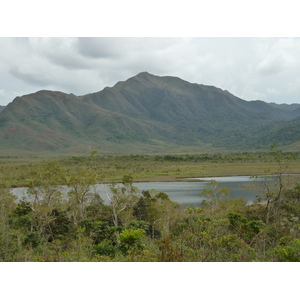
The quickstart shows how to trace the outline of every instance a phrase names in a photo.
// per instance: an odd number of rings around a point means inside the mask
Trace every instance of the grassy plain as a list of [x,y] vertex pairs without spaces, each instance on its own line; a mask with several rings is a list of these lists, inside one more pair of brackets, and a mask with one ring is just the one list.
[[[2,178],[9,178],[9,182],[14,186],[26,186],[30,183],[32,170],[54,161],[60,165],[62,171],[66,176],[70,173],[75,172],[79,170],[93,168],[96,172],[100,182],[120,181],[124,175],[131,174],[135,182],[156,181],[183,181],[187,178],[248,175],[258,175],[271,174],[277,171],[279,167],[272,154],[267,152],[247,153],[212,154],[144,155],[130,155],[116,156],[108,155],[106,156],[98,155],[52,157],[44,157],[36,155],[28,156],[4,156],[0,157],[0,173]],[[288,165],[286,172],[292,174],[300,174],[300,153],[297,152],[293,153],[282,153],[283,163]]]

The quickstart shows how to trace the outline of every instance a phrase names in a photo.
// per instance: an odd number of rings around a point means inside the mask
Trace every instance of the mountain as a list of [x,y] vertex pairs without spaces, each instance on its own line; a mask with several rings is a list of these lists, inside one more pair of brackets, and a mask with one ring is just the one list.
[[[267,147],[264,136],[268,131],[273,130],[274,138],[283,134],[279,129],[290,124],[300,116],[300,110],[271,105],[262,101],[246,101],[216,87],[187,82],[179,78],[170,76],[160,77],[143,72],[125,81],[119,82],[112,87],[106,87],[101,91],[82,96],[77,96],[60,92],[42,90],[33,94],[18,97],[0,112],[0,149],[20,149],[32,151],[53,151],[71,153],[82,151],[88,151],[93,147],[103,153],[127,153],[203,151],[209,149],[251,149]],[[292,138],[289,143],[295,142]],[[278,127],[278,132],[273,129]]]
[[5,107],[6,106],[1,106],[0,104],[0,113]]

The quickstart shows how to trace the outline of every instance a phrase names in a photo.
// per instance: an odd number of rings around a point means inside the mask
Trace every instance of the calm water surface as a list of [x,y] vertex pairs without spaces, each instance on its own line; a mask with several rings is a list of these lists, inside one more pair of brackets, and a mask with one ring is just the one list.
[[254,200],[260,195],[257,185],[255,185],[254,180],[247,176],[236,176],[234,177],[222,177],[200,178],[193,178],[193,180],[199,180],[199,182],[158,182],[140,183],[136,183],[135,186],[140,190],[154,189],[160,192],[164,192],[169,195],[170,199],[178,202],[182,204],[196,205],[201,203],[203,199],[200,195],[203,189],[211,189],[210,185],[207,184],[211,180],[216,180],[219,184],[220,187],[227,187],[229,190],[229,198],[236,198],[241,197],[246,200],[250,203]]
[[[133,183],[138,188],[140,192],[144,190],[151,190],[153,189],[159,192],[164,192],[169,196],[171,200],[175,201],[181,204],[196,206],[200,204],[203,199],[200,195],[203,189],[212,189],[207,183],[211,180],[215,180],[219,183],[220,187],[227,187],[230,193],[229,198],[236,198],[241,197],[251,203],[256,197],[260,195],[258,188],[254,183],[253,179],[247,176],[235,176],[233,177],[222,177],[200,178],[193,178],[193,180],[199,180],[199,182],[192,181],[190,182],[153,182]],[[105,191],[105,190],[109,190],[108,186],[104,184],[100,184],[95,187],[97,191],[101,196],[106,204],[108,202]],[[13,194],[17,195],[19,200],[23,197],[27,197],[25,188],[13,188]],[[27,198],[26,201],[31,200]]]

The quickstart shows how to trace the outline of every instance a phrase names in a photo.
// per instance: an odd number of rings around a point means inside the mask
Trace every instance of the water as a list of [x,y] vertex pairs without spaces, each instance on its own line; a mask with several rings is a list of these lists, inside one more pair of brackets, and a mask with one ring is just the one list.
[[[230,193],[229,198],[236,198],[240,197],[246,200],[250,203],[260,194],[257,187],[253,184],[254,180],[247,176],[234,176],[232,177],[222,177],[200,178],[193,178],[193,180],[199,180],[199,182],[192,181],[180,182],[152,182],[134,183],[133,185],[138,188],[140,192],[144,190],[150,190],[154,189],[158,192],[163,192],[167,194],[170,199],[184,205],[198,206],[203,199],[200,195],[203,189],[212,189],[207,183],[211,180],[216,180],[219,184],[220,187],[227,187]],[[100,195],[106,204],[108,201],[105,191],[109,190],[108,186],[104,184],[99,184],[96,186],[96,190]],[[29,200],[25,188],[16,188],[11,190],[18,198],[20,201],[24,196],[28,202]],[[65,190],[65,196],[67,193],[66,188]]]
[[211,180],[216,180],[221,188],[226,187],[229,189],[229,198],[236,198],[240,197],[246,200],[251,203],[255,200],[257,196],[261,196],[261,194],[258,190],[258,187],[254,184],[254,180],[248,176],[235,176],[233,177],[222,177],[200,178],[193,178],[193,180],[199,180],[199,182],[158,182],[140,183],[136,183],[135,186],[140,190],[155,189],[159,192],[167,193],[171,200],[175,201],[181,204],[190,205],[199,205],[204,198],[200,196],[203,189],[209,189],[213,188],[207,183]]

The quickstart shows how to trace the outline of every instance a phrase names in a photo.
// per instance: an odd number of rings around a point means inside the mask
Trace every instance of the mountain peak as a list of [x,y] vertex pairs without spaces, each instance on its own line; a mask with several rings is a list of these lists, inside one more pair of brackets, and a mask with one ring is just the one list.
[[155,75],[148,73],[150,72],[144,71],[139,73],[135,76],[140,77],[150,76],[148,75],[153,76]]
[[151,74],[145,71],[143,72],[141,72],[134,76],[130,78],[129,77],[129,81],[131,79],[146,80],[150,80],[154,78],[159,78],[158,76]]

